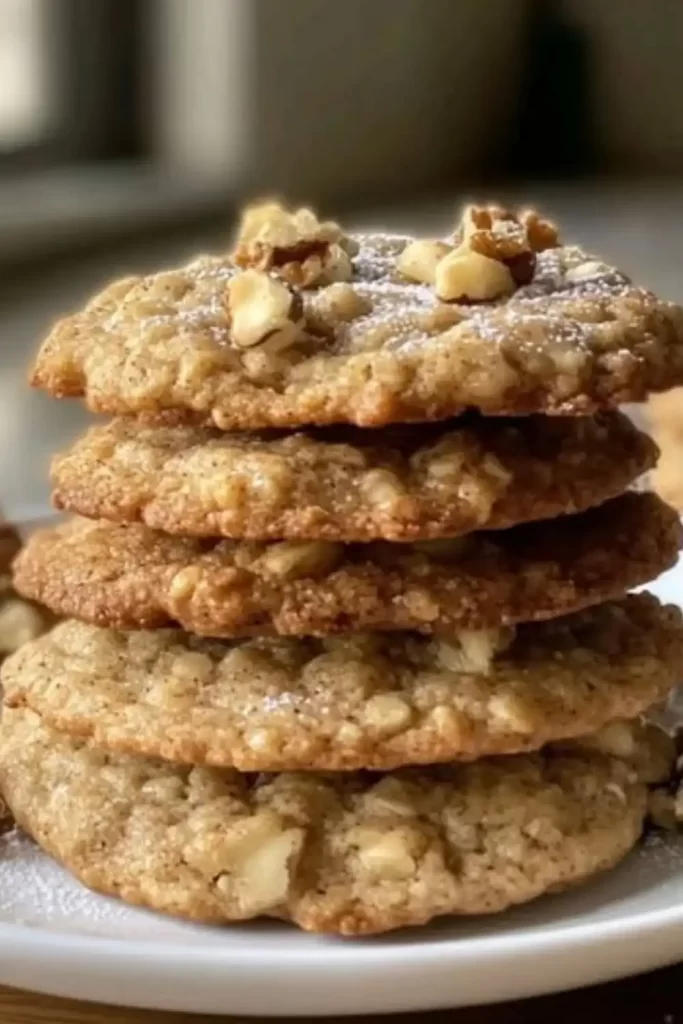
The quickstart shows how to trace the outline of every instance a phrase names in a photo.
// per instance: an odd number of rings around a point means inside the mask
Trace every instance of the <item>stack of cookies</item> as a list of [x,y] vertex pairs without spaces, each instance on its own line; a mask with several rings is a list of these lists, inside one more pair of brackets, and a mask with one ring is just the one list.
[[218,923],[275,916],[311,930],[357,935],[423,923],[438,915],[493,912],[586,879],[612,866],[638,842],[646,813],[647,786],[669,771],[670,746],[638,721],[683,675],[683,630],[680,613],[647,595],[623,596],[675,562],[681,536],[677,516],[655,496],[625,491],[656,462],[655,445],[615,409],[683,378],[683,314],[575,247],[560,245],[555,227],[534,213],[470,206],[448,238],[430,241],[375,234],[353,238],[309,212],[268,203],[247,210],[232,254],[201,258],[178,270],[116,282],[53,330],[39,355],[32,381],[57,397],[84,397],[90,409],[118,417],[93,428],[54,464],[54,502],[79,517],[36,535],[15,564],[18,589],[67,618],[50,635],[25,646],[4,667],[6,706],[0,734],[0,783],[18,823],[89,886],[170,913]]

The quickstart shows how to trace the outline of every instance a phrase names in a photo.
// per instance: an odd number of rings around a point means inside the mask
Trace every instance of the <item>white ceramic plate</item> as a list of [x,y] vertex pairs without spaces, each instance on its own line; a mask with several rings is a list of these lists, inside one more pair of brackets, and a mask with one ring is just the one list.
[[[652,838],[613,873],[574,893],[548,898],[492,919],[445,921],[427,929],[360,941],[318,938],[275,924],[218,929],[194,926],[128,908],[112,900],[91,895],[22,838],[0,839],[0,983],[62,996],[157,1009],[272,1016],[371,1013],[451,1007],[510,999],[594,983],[654,968],[683,958],[683,838]],[[683,563],[650,588],[664,598],[683,604]]]

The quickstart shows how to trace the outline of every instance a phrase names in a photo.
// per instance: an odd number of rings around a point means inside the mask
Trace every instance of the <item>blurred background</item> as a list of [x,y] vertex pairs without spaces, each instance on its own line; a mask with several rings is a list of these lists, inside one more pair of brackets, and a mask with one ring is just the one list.
[[225,246],[236,207],[246,198],[273,192],[315,205],[350,226],[385,225],[425,232],[450,225],[463,198],[494,196],[535,204],[563,221],[564,233],[611,257],[669,298],[682,298],[680,217],[683,207],[683,3],[677,0],[192,0],[0,0],[0,499],[13,517],[35,517],[48,510],[48,453],[66,445],[88,418],[76,403],[57,403],[27,392],[25,368],[52,319],[76,307],[111,275],[171,263],[199,249]]

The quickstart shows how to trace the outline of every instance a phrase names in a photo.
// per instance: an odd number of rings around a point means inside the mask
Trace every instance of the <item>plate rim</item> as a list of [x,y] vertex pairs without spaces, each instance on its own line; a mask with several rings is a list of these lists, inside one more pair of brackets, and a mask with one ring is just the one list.
[[[683,896],[680,904],[597,921],[535,925],[518,934],[513,932],[469,937],[444,937],[438,941],[419,939],[423,928],[405,929],[405,935],[415,934],[415,942],[383,943],[381,935],[361,938],[309,933],[312,938],[320,940],[320,944],[303,947],[285,946],[280,950],[268,950],[271,966],[289,967],[294,960],[323,959],[345,968],[348,960],[360,955],[365,962],[388,958],[415,964],[416,959],[438,960],[454,946],[465,946],[465,956],[481,956],[481,947],[485,947],[493,954],[509,950],[511,944],[527,953],[539,943],[552,946],[560,943],[574,946],[601,943],[628,929],[631,935],[648,933],[683,923]],[[66,932],[37,925],[0,922],[0,945],[10,941],[16,950],[18,942],[50,947],[58,942],[60,950],[76,950],[87,944],[88,954],[97,948],[98,954],[106,952],[133,959],[143,953],[166,960],[214,962],[217,967],[226,959],[263,964],[263,951],[255,944],[240,948],[233,946],[206,946],[179,941],[167,942],[158,939],[128,938]],[[272,924],[282,924],[273,919]]]

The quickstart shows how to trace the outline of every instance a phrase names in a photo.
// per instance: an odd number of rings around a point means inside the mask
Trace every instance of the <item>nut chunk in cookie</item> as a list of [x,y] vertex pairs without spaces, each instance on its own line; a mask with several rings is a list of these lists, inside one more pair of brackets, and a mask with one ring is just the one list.
[[537,252],[560,246],[557,228],[533,211],[526,211],[516,214],[495,205],[483,206],[472,205],[465,208],[461,223],[455,231],[453,246],[437,240],[418,240],[408,245],[399,256],[398,268],[407,278],[434,286],[438,297],[443,301],[467,303],[491,301],[510,295],[519,287],[530,283],[534,274]]
[[357,249],[356,243],[344,235],[339,225],[331,221],[320,222],[314,212],[305,208],[294,211],[287,210],[277,202],[272,201],[252,205],[246,209],[242,217],[232,258],[237,266],[273,272],[292,284],[304,288],[350,280],[353,273],[350,257]]

